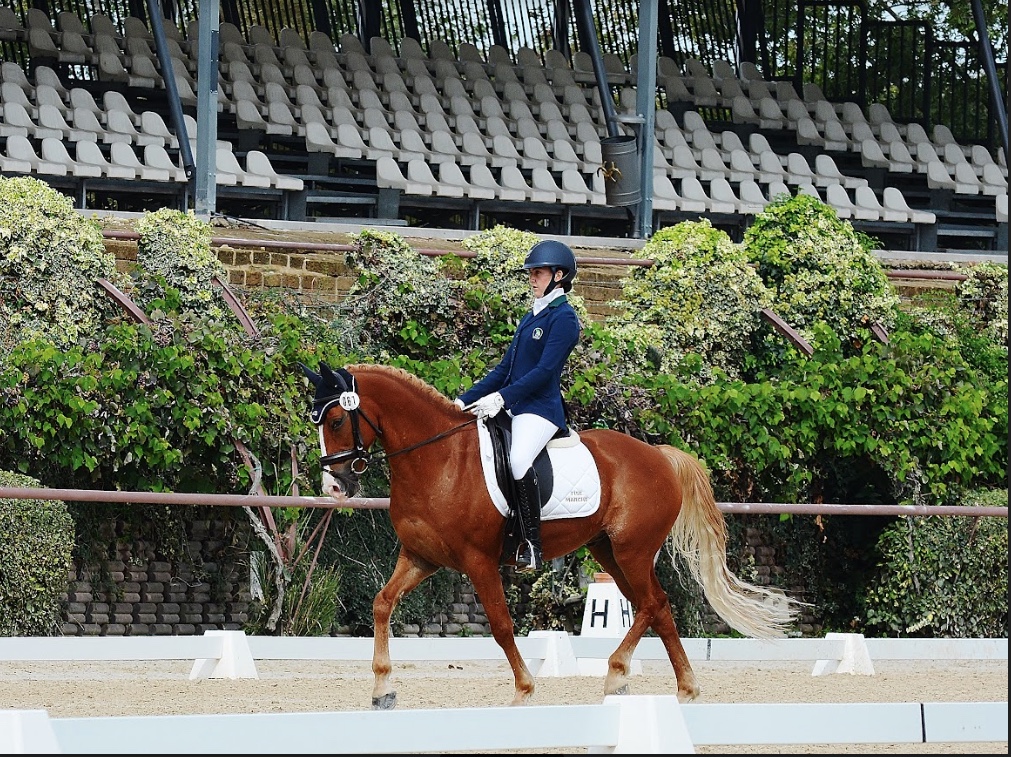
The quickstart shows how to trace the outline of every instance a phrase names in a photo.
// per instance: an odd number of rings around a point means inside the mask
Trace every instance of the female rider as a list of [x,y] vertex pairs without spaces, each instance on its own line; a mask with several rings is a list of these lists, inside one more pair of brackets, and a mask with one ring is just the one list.
[[536,570],[541,566],[540,511],[536,474],[531,464],[550,439],[567,426],[560,384],[564,364],[578,341],[581,325],[567,297],[576,274],[576,262],[572,249],[559,241],[543,240],[533,246],[522,265],[528,274],[533,296],[532,308],[523,317],[503,358],[485,377],[455,401],[460,408],[469,410],[480,418],[492,418],[504,408],[511,417],[510,467],[515,484],[514,507],[519,516],[523,540],[517,551],[515,561],[519,570]]

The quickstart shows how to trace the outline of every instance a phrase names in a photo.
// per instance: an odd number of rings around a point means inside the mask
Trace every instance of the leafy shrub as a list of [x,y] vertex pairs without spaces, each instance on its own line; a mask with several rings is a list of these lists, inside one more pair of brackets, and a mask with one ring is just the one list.
[[227,280],[226,271],[211,248],[211,232],[209,224],[197,218],[193,213],[166,208],[146,213],[138,222],[136,227],[139,234],[137,261],[140,268],[137,288],[131,295],[137,304],[148,310],[166,297],[167,288],[177,290],[179,312],[204,313],[215,318],[223,317],[225,310],[221,306],[221,300],[213,290],[213,279]]
[[956,292],[960,307],[977,327],[981,331],[997,346],[1003,346],[1006,358],[1008,346],[1008,266],[989,262],[983,262],[969,267],[964,271],[969,278],[956,284]]
[[40,335],[63,347],[95,333],[105,317],[115,312],[112,302],[98,289],[97,279],[119,280],[114,257],[106,252],[99,226],[76,212],[67,196],[51,188],[46,182],[29,177],[0,178],[0,356],[14,345]]
[[[899,300],[882,267],[872,253],[870,239],[854,231],[851,224],[838,218],[834,209],[814,197],[799,193],[794,197],[778,199],[767,205],[745,232],[743,242],[749,260],[756,264],[759,277],[773,293],[773,310],[810,341],[814,338],[813,325],[819,322],[827,323],[851,352],[866,339],[868,329],[875,321],[890,330],[896,317]],[[777,343],[767,342],[769,356],[780,351]]]
[[[699,355],[698,377],[709,382],[715,368],[732,377],[737,376],[750,348],[752,336],[760,325],[758,314],[771,300],[762,282],[749,265],[743,250],[723,231],[714,228],[708,220],[684,222],[658,231],[632,258],[654,260],[650,267],[634,267],[622,281],[622,299],[612,303],[623,311],[607,323],[628,344],[631,361],[640,368],[651,362],[662,373],[683,373],[690,364],[689,355]],[[645,344],[655,349],[653,358],[641,351]]]
[[438,261],[416,252],[396,233],[364,229],[354,239],[354,250],[347,254],[349,268],[358,272],[358,279],[348,294],[361,350],[374,356],[377,361],[389,363],[396,356],[418,359],[430,359],[452,353],[459,348],[459,338],[455,323],[460,290],[459,283],[442,275]]
[[473,278],[481,282],[481,289],[489,298],[493,298],[502,310],[502,314],[517,320],[527,308],[530,295],[529,285],[522,271],[522,266],[529,251],[541,238],[536,234],[499,225],[468,237],[463,242],[464,248],[474,253],[474,257],[468,263],[467,270]]
[[[274,606],[277,594],[276,570],[265,550],[253,548],[251,564],[263,594],[262,600],[254,600],[245,629],[250,634],[276,634],[290,636],[328,636],[334,631],[341,588],[342,567],[336,564],[314,565],[310,576],[312,552],[308,550],[288,571],[291,575],[285,576],[285,591],[277,626],[273,630],[266,624]],[[300,533],[295,545],[297,551],[301,553],[305,548],[304,533]],[[308,517],[302,521],[308,523]]]
[[525,588],[524,615],[516,624],[516,633],[523,636],[532,630],[563,630],[569,633],[579,633],[586,599],[588,585],[593,573],[602,569],[584,546],[563,557],[548,562],[532,575],[520,574],[513,578],[518,589]]
[[[66,593],[75,533],[74,526],[65,503],[57,501],[0,499],[0,636],[45,636],[58,634],[62,609],[60,600]],[[0,470],[0,487],[39,487],[40,483],[31,477]]]
[[283,329],[265,328],[257,339],[213,320],[179,321],[166,316],[154,325],[113,324],[93,344],[61,350],[41,340],[21,344],[0,367],[0,466],[37,476],[48,485],[135,490],[248,491],[248,478],[233,444],[239,438],[264,464],[264,483],[273,491],[285,491],[290,484],[290,446],[310,455],[319,447],[305,441],[310,438],[303,381],[294,362],[310,359]]
[[[884,636],[977,637],[1008,637],[1008,536],[1007,519],[999,517],[908,517],[898,519],[884,531],[879,542],[881,556],[880,573],[867,590],[865,601],[866,629]],[[962,501],[962,505],[988,507],[1007,506],[1008,489],[971,491]]]

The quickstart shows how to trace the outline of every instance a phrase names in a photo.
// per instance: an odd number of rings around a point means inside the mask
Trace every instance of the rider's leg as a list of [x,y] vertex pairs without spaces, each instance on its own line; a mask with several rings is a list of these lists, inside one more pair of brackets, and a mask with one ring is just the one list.
[[513,418],[510,457],[511,472],[515,481],[516,499],[514,505],[519,516],[523,539],[517,551],[516,559],[517,567],[523,570],[537,570],[542,562],[540,534],[540,506],[537,487],[536,472],[531,468],[533,461],[558,429],[555,425],[537,415],[522,414]]
[[515,481],[516,497],[515,505],[519,517],[523,539],[517,549],[515,557],[517,570],[539,570],[543,560],[540,536],[540,507],[537,484],[537,478],[534,469],[530,468],[523,477]]

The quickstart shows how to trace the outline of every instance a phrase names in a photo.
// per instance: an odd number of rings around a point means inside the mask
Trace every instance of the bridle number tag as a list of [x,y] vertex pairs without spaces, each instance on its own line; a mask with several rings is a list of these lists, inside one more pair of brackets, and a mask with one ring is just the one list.
[[360,405],[360,397],[356,392],[350,391],[341,393],[339,400],[339,403],[342,408],[347,411],[357,410]]

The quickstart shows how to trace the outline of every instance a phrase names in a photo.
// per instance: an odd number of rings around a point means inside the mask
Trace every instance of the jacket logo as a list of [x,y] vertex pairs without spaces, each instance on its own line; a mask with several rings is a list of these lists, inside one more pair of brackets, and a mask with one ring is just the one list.
[[532,337],[534,340],[538,340],[542,337],[544,332],[542,328],[539,327],[534,329],[532,333]]

